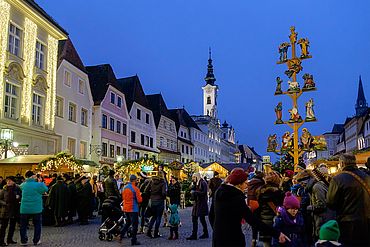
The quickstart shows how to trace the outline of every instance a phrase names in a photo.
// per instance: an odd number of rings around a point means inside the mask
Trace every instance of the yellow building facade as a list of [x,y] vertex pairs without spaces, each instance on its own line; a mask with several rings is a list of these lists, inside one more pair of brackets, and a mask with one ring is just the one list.
[[55,154],[60,141],[54,132],[54,123],[56,92],[56,79],[58,52],[58,41],[67,39],[68,33],[62,28],[44,11],[33,0],[0,0],[0,116],[0,128],[9,128],[14,130],[14,141],[28,146],[28,154]]

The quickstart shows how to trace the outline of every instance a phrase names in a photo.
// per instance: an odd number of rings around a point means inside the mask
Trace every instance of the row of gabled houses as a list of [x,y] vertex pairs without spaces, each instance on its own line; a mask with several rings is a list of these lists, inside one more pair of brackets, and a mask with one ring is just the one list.
[[361,76],[359,77],[358,92],[357,99],[355,105],[355,114],[352,116],[345,119],[343,124],[334,124],[332,130],[323,134],[327,142],[328,150],[318,152],[317,159],[326,159],[339,154],[349,152],[362,152],[368,150],[370,147],[370,109],[367,103],[363,87]]
[[246,145],[237,145],[234,128],[225,122],[221,125],[217,115],[217,99],[218,87],[215,83],[211,54],[208,61],[208,69],[203,88],[203,115],[191,116],[184,108],[168,109],[163,96],[159,94],[146,95],[138,75],[124,78],[117,78],[111,66],[107,64],[85,66],[79,56],[67,32],[59,25],[33,0],[0,0],[2,12],[0,16],[0,53],[0,129],[12,129],[14,136],[11,141],[20,143],[20,146],[10,148],[14,154],[55,154],[62,151],[68,151],[80,159],[91,160],[104,164],[112,164],[119,160],[134,160],[142,158],[153,158],[168,162],[177,161],[185,163],[192,161],[203,163],[212,162],[237,163],[255,160],[260,161],[260,157],[253,149]]

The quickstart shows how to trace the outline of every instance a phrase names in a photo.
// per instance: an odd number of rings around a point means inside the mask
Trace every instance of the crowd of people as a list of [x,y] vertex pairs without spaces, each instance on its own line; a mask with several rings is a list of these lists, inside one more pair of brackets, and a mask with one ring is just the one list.
[[[191,214],[192,224],[192,234],[185,238],[190,241],[212,237],[212,246],[256,246],[261,243],[264,247],[274,246],[300,247],[321,246],[370,246],[370,169],[358,169],[354,155],[345,154],[340,157],[341,171],[333,176],[328,174],[328,169],[324,163],[312,170],[302,169],[298,174],[288,169],[281,174],[272,170],[248,172],[236,167],[224,180],[218,177],[218,173],[214,171],[214,177],[208,181],[198,173],[193,174],[190,189],[191,199],[193,206]],[[179,216],[182,188],[178,178],[172,176],[168,177],[160,165],[156,174],[150,177],[144,172],[129,175],[129,181],[124,181],[111,169],[104,180],[99,180],[96,176],[56,174],[49,178],[45,178],[31,171],[27,171],[24,178],[20,176],[0,178],[0,246],[15,244],[14,235],[17,222],[20,227],[20,245],[28,245],[27,231],[30,218],[34,227],[33,244],[38,246],[41,242],[41,228],[46,219],[56,227],[63,227],[77,222],[82,225],[89,224],[89,220],[96,217],[96,212],[100,213],[102,222],[111,216],[104,212],[104,205],[110,203],[122,210],[126,219],[117,240],[121,242],[124,237],[131,237],[131,245],[141,245],[136,235],[144,234],[149,238],[161,238],[160,225],[169,226],[169,240],[177,240],[179,236],[179,227],[182,223]],[[248,243],[242,229],[244,224],[250,225],[252,230],[252,242]],[[207,228],[207,215],[212,229]],[[203,227],[200,232],[198,225],[199,221]]]

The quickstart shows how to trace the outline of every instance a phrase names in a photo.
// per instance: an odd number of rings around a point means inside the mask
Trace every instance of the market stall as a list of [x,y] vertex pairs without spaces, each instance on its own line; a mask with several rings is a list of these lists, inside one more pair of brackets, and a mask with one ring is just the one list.
[[54,157],[54,155],[18,155],[20,156],[16,156],[6,159],[0,160],[0,176],[3,176],[4,178],[8,176],[14,176],[19,173],[21,176],[25,176],[24,175],[27,170],[31,170],[35,171],[37,168],[39,163],[44,160],[47,159]]

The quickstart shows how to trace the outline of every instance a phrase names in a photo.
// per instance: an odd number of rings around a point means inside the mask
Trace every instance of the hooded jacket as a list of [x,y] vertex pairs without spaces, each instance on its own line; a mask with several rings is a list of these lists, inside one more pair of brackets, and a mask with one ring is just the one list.
[[150,186],[148,186],[148,189],[151,191],[147,191],[145,192],[150,193],[150,200],[155,201],[163,201],[165,200],[167,191],[166,190],[166,185],[165,180],[161,177],[157,176],[153,176],[151,180],[152,180]]

